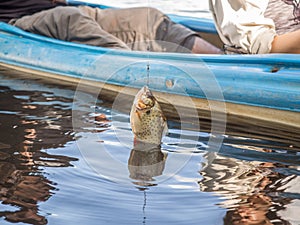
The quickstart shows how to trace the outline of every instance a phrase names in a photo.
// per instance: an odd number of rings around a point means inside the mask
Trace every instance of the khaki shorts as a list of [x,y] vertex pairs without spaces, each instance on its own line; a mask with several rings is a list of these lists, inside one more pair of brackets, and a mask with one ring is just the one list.
[[173,22],[165,15],[160,11],[153,8],[146,7],[123,9],[102,9],[85,6],[74,7],[72,6],[64,6],[42,11],[34,14],[10,21],[10,23],[27,31],[62,40],[91,45],[98,46],[131,50],[165,52],[190,52],[194,44],[194,39],[198,34],[181,25]]
[[165,14],[154,8],[146,7],[142,7],[122,9],[108,9],[102,10],[98,8],[93,8],[86,6],[80,6],[79,9],[83,12],[87,14],[92,18],[105,30],[124,42],[133,50],[147,51],[146,50],[161,52],[190,52],[194,44],[194,38],[199,35],[191,30],[179,24],[172,22]]

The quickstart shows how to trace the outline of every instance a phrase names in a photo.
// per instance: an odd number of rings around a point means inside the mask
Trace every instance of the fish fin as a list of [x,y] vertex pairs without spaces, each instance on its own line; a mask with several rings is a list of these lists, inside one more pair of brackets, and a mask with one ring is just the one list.
[[168,134],[168,128],[166,119],[163,115],[162,122],[163,128],[162,137]]

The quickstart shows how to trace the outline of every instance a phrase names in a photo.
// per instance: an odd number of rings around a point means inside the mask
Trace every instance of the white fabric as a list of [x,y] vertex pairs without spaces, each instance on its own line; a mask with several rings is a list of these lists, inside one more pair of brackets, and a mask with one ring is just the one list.
[[274,22],[270,19],[264,17],[264,13],[268,5],[269,0],[209,0],[210,9],[212,12],[219,35],[224,44],[231,47],[240,48],[245,52],[251,54],[258,54],[269,53],[271,49],[273,39],[276,34]]

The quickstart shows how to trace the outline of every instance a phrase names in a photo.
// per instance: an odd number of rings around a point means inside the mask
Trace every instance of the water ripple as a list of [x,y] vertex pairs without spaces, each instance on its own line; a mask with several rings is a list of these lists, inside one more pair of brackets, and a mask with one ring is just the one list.
[[[73,100],[74,90],[58,85],[53,86],[35,81],[18,78],[13,79],[2,76],[0,90],[0,122],[2,130],[0,138],[0,224],[20,223],[35,224],[153,224],[202,224],[266,223],[278,223],[287,224],[291,220],[296,224],[300,221],[297,216],[289,217],[298,210],[299,196],[299,174],[300,156],[297,151],[298,140],[291,138],[281,142],[290,133],[286,132],[283,136],[270,130],[267,136],[248,137],[245,133],[224,134],[224,141],[219,152],[210,151],[209,144],[210,133],[204,131],[190,130],[182,130],[177,122],[169,122],[169,135],[163,139],[162,148],[151,152],[138,152],[133,147],[133,139],[129,123],[129,116],[121,112],[115,112],[99,99],[94,106],[93,97],[86,93],[84,102],[77,99]],[[143,167],[136,167],[137,163]]]

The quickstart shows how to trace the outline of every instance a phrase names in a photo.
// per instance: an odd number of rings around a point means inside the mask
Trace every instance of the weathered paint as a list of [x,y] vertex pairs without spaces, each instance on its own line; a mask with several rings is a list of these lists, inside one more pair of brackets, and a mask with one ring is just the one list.
[[[185,95],[198,98],[215,100],[260,107],[300,112],[300,55],[277,54],[259,55],[200,55],[169,53],[130,52],[70,43],[28,33],[4,23],[0,23],[0,62],[21,67],[72,77],[98,81],[123,86],[130,86],[139,88],[147,82],[147,64],[150,63],[150,80],[149,87],[154,91],[170,93],[177,95]],[[188,23],[189,18],[178,17],[183,23]],[[206,20],[199,20],[198,23],[205,27]],[[193,19],[193,24],[197,20]]]

